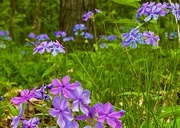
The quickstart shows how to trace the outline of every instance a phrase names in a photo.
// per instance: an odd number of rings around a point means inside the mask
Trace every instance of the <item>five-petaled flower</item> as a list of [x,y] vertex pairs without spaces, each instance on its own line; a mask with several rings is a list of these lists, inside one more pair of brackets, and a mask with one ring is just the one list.
[[34,88],[30,91],[27,89],[21,91],[20,94],[21,97],[13,97],[11,100],[12,103],[16,105],[18,105],[24,102],[26,102],[30,100],[30,99],[35,97],[34,91],[36,90],[36,87]]
[[100,123],[104,123],[106,119],[107,124],[113,128],[122,128],[122,126],[121,121],[117,120],[124,115],[125,111],[122,110],[117,112],[114,111],[114,107],[108,102],[107,101],[104,105],[101,103],[97,103],[95,106],[96,112],[98,113],[98,117],[97,121]]
[[58,116],[56,117],[58,117],[57,121],[57,125],[58,124],[60,128],[65,128],[66,123],[70,122],[74,119],[73,118],[72,114],[68,106],[68,102],[66,98],[62,97],[61,96],[61,100],[59,96],[55,96],[52,101],[53,107],[55,108],[51,108],[49,111],[50,115],[54,117]]
[[85,114],[88,116],[89,112],[88,109],[84,106],[87,105],[91,102],[90,98],[90,94],[89,90],[83,90],[83,88],[82,88],[80,83],[76,81],[75,84],[79,85],[75,90],[71,91],[70,97],[73,101],[72,106],[72,111],[79,111],[79,106],[80,108],[80,110]]
[[144,39],[145,37],[145,42],[146,44],[150,44],[154,46],[157,46],[157,41],[159,41],[160,40],[158,36],[154,36],[154,33],[150,31],[146,31],[143,33]]
[[50,91],[51,94],[58,94],[62,93],[64,97],[69,98],[71,92],[69,92],[75,89],[80,85],[76,83],[69,84],[71,83],[69,83],[70,81],[70,77],[69,76],[65,76],[62,78],[62,82],[58,79],[56,78],[52,80],[52,83],[55,88],[52,88]]

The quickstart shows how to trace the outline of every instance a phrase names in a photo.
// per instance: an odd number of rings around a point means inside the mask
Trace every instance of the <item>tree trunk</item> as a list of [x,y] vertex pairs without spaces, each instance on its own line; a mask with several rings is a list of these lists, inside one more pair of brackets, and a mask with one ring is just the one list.
[[[67,35],[73,35],[73,28],[75,24],[78,24],[83,23],[83,17],[81,16],[87,12],[95,9],[95,0],[60,0],[60,4],[59,17],[59,29],[64,31],[67,32]],[[91,24],[93,24],[92,23],[88,21],[86,24],[86,26],[88,29],[88,31],[92,32],[92,28],[93,28]]]
[[41,9],[41,5],[43,1],[44,0],[36,0],[34,1],[35,3],[35,8],[33,14],[34,12],[34,16],[33,21],[34,19],[33,23],[34,21],[33,26],[33,32],[37,35],[39,35],[41,31],[41,17],[42,13],[41,15],[42,10]]
[[10,6],[11,10],[10,18],[9,31],[10,35],[12,38],[13,40],[14,38],[13,28],[14,24],[14,20],[16,8],[18,1],[16,0],[11,0]]

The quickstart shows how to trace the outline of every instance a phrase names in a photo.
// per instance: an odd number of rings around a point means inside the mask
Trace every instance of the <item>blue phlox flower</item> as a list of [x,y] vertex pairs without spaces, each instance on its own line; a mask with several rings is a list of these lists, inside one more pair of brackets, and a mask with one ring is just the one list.
[[87,13],[83,15],[83,21],[87,21],[95,14],[91,11],[87,12]]
[[36,35],[35,34],[31,32],[31,33],[28,34],[28,37],[32,39],[36,38]]
[[66,35],[66,32],[62,31],[58,31],[54,32],[54,33],[57,38],[62,37],[66,37],[67,33]]
[[49,38],[47,34],[41,34],[37,36],[36,39],[40,41],[48,40]]
[[84,38],[87,39],[93,39],[93,35],[87,32],[84,33]]
[[140,43],[142,43],[142,35],[139,31],[138,27],[132,29],[131,30],[129,33],[126,33],[122,34],[122,38],[123,40],[122,45],[126,47],[130,46],[131,44],[132,48],[136,48],[137,46],[137,42]]
[[70,36],[71,37],[65,37],[63,38],[63,42],[67,42],[71,41],[74,42],[74,37]]

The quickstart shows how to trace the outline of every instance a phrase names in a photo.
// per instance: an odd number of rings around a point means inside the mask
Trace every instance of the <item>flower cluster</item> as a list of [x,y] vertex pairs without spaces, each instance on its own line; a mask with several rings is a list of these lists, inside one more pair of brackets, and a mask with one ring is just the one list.
[[93,39],[93,35],[87,32],[85,32],[86,28],[84,24],[76,24],[73,29],[74,35],[79,35],[85,38],[86,39]]
[[4,43],[7,41],[11,41],[12,39],[9,35],[9,31],[1,30],[0,31],[0,48],[6,48],[6,44]]
[[162,4],[163,3],[159,3],[155,4],[155,2],[146,2],[148,3],[144,3],[138,10],[136,15],[136,19],[139,20],[140,16],[144,15],[145,17],[144,21],[147,22],[151,20],[151,19],[156,20],[157,20],[159,16],[165,16],[167,13],[172,12],[172,14],[176,16],[179,21],[180,19],[180,13],[179,4],[175,3],[170,3],[170,4],[165,2]]
[[58,55],[56,54],[61,52],[65,53],[64,47],[56,40],[56,42],[50,41],[45,41],[43,42],[39,45],[34,48],[34,50],[33,54],[37,53],[37,52],[41,54],[43,54],[45,51],[50,52],[52,51],[53,56],[54,56]]
[[[20,97],[15,97],[11,99],[12,103],[19,106],[19,112],[18,116],[14,116],[11,124],[13,128],[17,128],[20,123],[22,123],[23,127],[24,128],[33,127],[37,127],[40,123],[40,118],[38,117],[34,117],[27,120],[23,117],[27,102],[32,102],[31,99],[34,98],[41,100],[50,101],[51,101],[53,107],[49,109],[49,114],[53,117],[55,118],[57,125],[61,128],[79,128],[79,121],[85,121],[87,125],[86,128],[90,128],[94,125],[94,128],[104,128],[104,123],[114,128],[122,128],[122,124],[119,118],[123,116],[125,112],[125,111],[121,110],[119,111],[115,111],[113,106],[108,102],[107,102],[103,105],[102,103],[98,103],[91,107],[90,106],[91,101],[90,96],[90,91],[88,90],[84,90],[80,82],[76,81],[74,83],[70,83],[70,77],[68,76],[64,76],[61,82],[58,78],[53,79],[51,84],[44,86],[43,84],[40,89],[34,88],[30,91],[26,89],[22,91],[21,90]],[[46,93],[45,89],[49,90],[50,94]],[[46,98],[46,97],[50,97],[51,98]]]
[[100,45],[100,48],[108,48],[108,44],[107,46],[106,42],[111,41],[117,40],[116,39],[116,35],[111,35],[107,36],[103,35],[100,35],[100,39],[104,40],[103,41]]
[[137,47],[137,43],[142,44],[150,44],[154,46],[157,46],[157,41],[159,41],[160,40],[158,36],[154,36],[154,33],[150,31],[146,31],[142,33],[140,33],[138,27],[131,29],[129,33],[126,33],[122,34],[122,38],[123,40],[122,45],[126,47],[131,46],[133,47],[131,48],[135,48]]

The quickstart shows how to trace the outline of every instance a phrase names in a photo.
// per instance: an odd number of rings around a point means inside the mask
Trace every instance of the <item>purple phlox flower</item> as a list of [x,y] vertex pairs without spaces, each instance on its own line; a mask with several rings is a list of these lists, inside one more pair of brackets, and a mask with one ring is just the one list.
[[102,43],[100,46],[100,48],[104,49],[102,48],[108,48],[108,45],[106,43]]
[[34,50],[33,54],[37,53],[37,52],[41,54],[42,54],[46,51],[45,50],[48,52],[51,52],[51,48],[49,48],[53,46],[52,45],[50,42],[46,41],[43,42],[39,45],[34,48]]
[[98,114],[98,122],[103,123],[104,123],[106,119],[106,121],[108,124],[110,126],[114,128],[122,128],[120,127],[116,127],[119,126],[121,123],[118,119],[124,115],[125,111],[122,110],[117,112],[114,111],[114,107],[108,102],[107,101],[104,105],[101,103],[97,103],[95,106],[96,111]]
[[[104,127],[103,123],[99,122],[96,123],[94,128],[104,128]],[[117,128],[119,128],[118,126]]]
[[0,101],[4,100],[3,99],[1,95],[0,97]]
[[170,3],[164,2],[162,3],[164,4],[158,3],[156,5],[157,8],[161,8],[161,11],[159,13],[160,16],[165,16],[168,12],[169,14],[169,10],[167,9],[169,4]]
[[52,80],[52,83],[55,88],[52,88],[50,92],[52,94],[57,94],[62,93],[64,97],[65,96],[67,98],[69,98],[71,92],[69,92],[75,89],[80,85],[76,83],[74,83],[70,84],[70,78],[67,74],[67,76],[64,76],[62,79],[62,84],[60,80],[56,78]]
[[40,119],[37,117],[33,117],[35,118],[31,118],[31,119],[27,121],[28,120],[23,120],[22,123],[23,124],[22,128],[37,128],[37,126],[39,123]]
[[61,52],[65,53],[64,47],[60,44],[58,40],[55,41],[57,42],[53,42],[51,41],[50,43],[52,47],[51,48],[53,56],[56,56],[57,54],[57,53]]
[[93,39],[93,35],[87,32],[84,33],[84,38],[87,39]]
[[88,115],[85,114],[76,116],[76,120],[85,120],[90,124],[91,124],[93,119],[95,119],[96,115],[96,110],[94,106],[91,108],[87,105],[84,105],[85,109],[86,107],[88,111]]
[[4,30],[0,30],[0,36],[6,36],[6,34]]
[[91,11],[88,11],[87,13],[83,15],[83,21],[87,21],[95,14]]
[[50,90],[53,88],[53,84],[52,83],[47,85],[44,87]]
[[74,37],[70,36],[71,37],[65,37],[63,38],[63,42],[67,42],[71,41],[74,42]]
[[31,32],[31,33],[28,34],[28,37],[32,39],[36,38],[36,35],[35,34]]
[[137,46],[137,42],[140,43],[142,43],[142,35],[139,31],[138,27],[132,29],[131,30],[129,33],[123,33],[122,36],[123,41],[122,44],[123,46],[127,47],[131,45],[132,45],[132,48],[136,48]]
[[[73,29],[74,34],[77,35],[79,34],[79,30],[81,32],[84,30],[86,30],[86,28],[84,24],[76,24]],[[81,33],[80,32],[80,34],[81,34]]]
[[54,117],[58,116],[57,123],[58,124],[60,128],[65,128],[65,126],[67,122],[68,121],[72,121],[73,119],[72,113],[71,112],[69,108],[68,107],[68,103],[67,98],[66,100],[63,96],[61,100],[59,96],[55,96],[52,101],[53,107],[55,108],[51,108],[49,111],[50,115]]
[[22,103],[30,100],[30,99],[35,97],[34,91],[36,90],[36,87],[34,88],[30,91],[27,89],[21,91],[20,93],[20,97],[13,97],[11,100],[12,103],[16,105],[18,105]]
[[0,36],[1,36],[5,37],[9,35],[9,31],[0,30]]
[[168,7],[172,12],[173,15],[176,15],[178,20],[180,20],[180,15],[179,4],[177,3],[173,4],[175,3],[170,3],[170,6]]
[[116,36],[115,35],[111,35],[107,37],[107,40],[112,41],[116,39]]
[[107,36],[103,35],[98,36],[102,39],[106,39],[106,37]]
[[47,34],[41,34],[37,36],[36,39],[40,41],[48,40],[49,38]]
[[23,109],[23,104],[20,104],[19,107],[19,112],[18,116],[14,116],[11,123],[12,127],[13,128],[17,128],[20,122],[21,117],[22,119],[23,112],[24,114],[25,104]]
[[57,38],[61,37],[65,37],[67,35],[66,32],[62,31],[58,31],[54,32],[54,33]]
[[145,3],[137,10],[136,19],[139,19],[140,16],[144,14],[145,15],[149,15],[152,7],[153,6],[155,5],[155,2],[148,2],[146,3]]
[[150,44],[154,46],[157,46],[157,41],[159,41],[160,40],[158,36],[154,36],[154,33],[150,31],[146,31],[143,33],[144,39],[145,37],[145,42],[146,44]]
[[47,88],[43,85],[45,84],[43,84],[40,89],[35,90],[34,94],[36,95],[35,98],[42,100],[43,99],[47,100],[49,96],[46,94],[45,93],[45,88]]
[[103,12],[98,9],[96,9],[94,10],[98,13],[102,13]]
[[153,20],[157,20],[158,18],[158,16],[161,11],[161,7],[159,7],[155,5],[154,5],[151,10],[149,14],[144,20],[146,22],[150,20],[151,20],[151,17]]
[[73,120],[74,121],[69,121],[65,119],[65,123],[66,121],[65,125],[66,124],[64,128],[79,128],[79,126],[78,122],[77,122]]
[[79,85],[75,90],[71,91],[70,98],[71,99],[73,100],[72,107],[72,111],[79,111],[79,106],[80,108],[80,110],[85,114],[88,116],[89,112],[87,108],[84,106],[87,105],[91,102],[90,95],[90,91],[88,90],[83,90],[82,86],[81,86],[80,82],[76,81],[75,84]]

